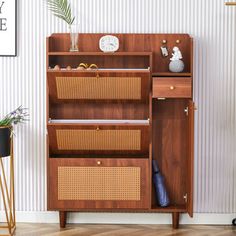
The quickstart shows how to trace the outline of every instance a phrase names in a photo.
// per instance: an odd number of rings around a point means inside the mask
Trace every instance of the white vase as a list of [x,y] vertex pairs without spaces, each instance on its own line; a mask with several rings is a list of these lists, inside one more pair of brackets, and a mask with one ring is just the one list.
[[79,24],[73,24],[71,25],[70,26],[70,51],[73,52],[78,52],[79,50],[78,46],[79,36]]
[[169,65],[169,70],[174,73],[179,73],[183,71],[185,66],[183,61],[181,60],[173,60],[175,61],[171,61]]

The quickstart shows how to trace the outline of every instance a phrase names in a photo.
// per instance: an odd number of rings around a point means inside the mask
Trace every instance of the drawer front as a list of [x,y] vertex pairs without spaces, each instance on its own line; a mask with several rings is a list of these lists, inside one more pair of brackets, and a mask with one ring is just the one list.
[[102,209],[139,208],[148,208],[148,195],[147,197],[149,183],[148,180],[148,159],[138,159],[134,161],[130,161],[130,159],[90,159],[50,158],[49,163],[49,209],[58,209],[62,208],[69,209],[80,209],[78,208],[95,209],[99,208]]
[[131,154],[144,154],[148,153],[149,147],[149,126],[98,126],[90,125],[92,126],[69,125],[48,125],[49,140],[50,154],[110,154],[114,153],[127,154],[127,153]]
[[177,77],[179,78],[153,78],[153,97],[160,98],[191,98],[192,96],[192,79],[190,78],[183,78]]
[[90,73],[62,72],[57,73],[55,72],[48,72],[48,78],[49,90],[50,98],[54,100],[121,100],[137,100],[148,99],[149,86],[150,77],[150,73],[100,73],[98,78],[96,73]]

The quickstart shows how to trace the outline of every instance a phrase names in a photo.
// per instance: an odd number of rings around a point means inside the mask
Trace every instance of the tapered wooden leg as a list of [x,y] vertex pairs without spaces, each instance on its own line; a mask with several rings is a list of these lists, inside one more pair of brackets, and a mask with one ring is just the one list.
[[173,229],[178,229],[179,227],[179,213],[178,212],[174,212],[173,214],[172,212],[172,225]]
[[60,228],[65,228],[66,223],[66,219],[67,213],[68,212],[62,211],[59,212],[60,222]]

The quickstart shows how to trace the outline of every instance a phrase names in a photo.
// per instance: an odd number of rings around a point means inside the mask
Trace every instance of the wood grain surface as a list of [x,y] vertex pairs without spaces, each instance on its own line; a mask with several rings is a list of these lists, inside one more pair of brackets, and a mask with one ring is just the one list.
[[154,76],[153,81],[153,97],[156,98],[191,98],[192,96],[192,82],[191,78],[187,78],[183,77],[183,78],[178,77],[178,78],[173,77],[171,78],[172,77],[165,78],[167,77],[161,78],[162,77],[155,78]]
[[[164,176],[167,189],[172,204],[177,206],[180,205],[185,205],[184,195],[187,193],[187,180],[189,177],[186,170],[188,157],[187,152],[187,129],[188,125],[187,121],[187,117],[184,110],[188,105],[188,100],[182,99],[169,99],[162,101],[154,100],[153,105],[153,159],[157,160],[159,166],[162,174]],[[152,204],[155,205],[157,204],[155,195],[153,194]]]
[[[102,53],[98,46],[99,38],[105,34],[80,34],[79,41],[79,52],[73,53],[68,51],[70,44],[69,34],[53,34],[47,41],[48,117],[52,119],[105,119],[150,120],[148,125],[115,125],[106,124],[97,126],[93,124],[48,124],[49,143],[48,170],[49,199],[48,209],[61,211],[61,224],[64,228],[66,221],[66,215],[62,211],[97,211],[120,212],[124,211],[141,212],[167,212],[172,213],[173,228],[177,228],[179,224],[179,214],[185,212],[192,216],[193,210],[193,128],[194,108],[192,100],[193,82],[192,66],[193,62],[193,40],[188,34],[114,34],[120,39],[120,47],[117,53]],[[72,178],[61,185],[66,186],[73,182],[72,190],[77,186],[79,190],[83,188],[77,182],[81,180],[80,172],[96,166],[96,162],[102,162],[106,168],[137,167],[141,169],[141,182],[140,187],[141,198],[137,200],[128,200],[131,195],[127,195],[127,199],[112,201],[107,194],[102,201],[94,201],[102,196],[99,188],[93,193],[88,187],[85,192],[93,194],[94,200],[89,196],[86,200],[80,191],[69,191],[73,196],[67,196],[63,188],[59,200],[58,168],[62,167],[66,170],[73,166],[73,172],[79,176],[74,185]],[[163,208],[158,206],[152,181],[152,159],[157,160],[165,180],[170,199],[170,206]],[[168,68],[171,55],[170,49],[177,44],[182,53],[186,69],[181,73],[170,73]],[[92,180],[102,179],[98,184],[102,189],[107,187],[112,188],[112,184],[102,180],[105,173],[111,173],[108,171],[104,171]],[[100,70],[76,69],[80,63],[97,64]],[[129,133],[136,128],[141,134],[137,140],[135,135],[115,138],[114,134]],[[169,47],[169,57],[162,57],[161,52],[161,46]],[[56,64],[62,69],[53,69]],[[70,170],[65,178],[71,175]],[[160,100],[156,98],[165,98],[166,100]]]

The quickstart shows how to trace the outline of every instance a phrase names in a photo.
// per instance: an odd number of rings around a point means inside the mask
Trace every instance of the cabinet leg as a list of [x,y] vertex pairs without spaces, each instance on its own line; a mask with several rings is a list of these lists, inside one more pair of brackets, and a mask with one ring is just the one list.
[[178,212],[174,212],[173,214],[172,212],[172,225],[173,229],[178,229],[179,227],[179,213]]
[[66,223],[66,219],[67,213],[68,212],[62,211],[59,212],[60,224],[60,228],[65,228]]

